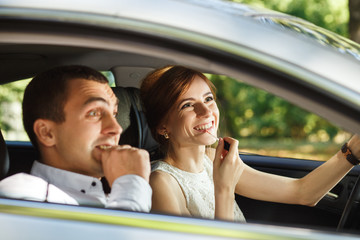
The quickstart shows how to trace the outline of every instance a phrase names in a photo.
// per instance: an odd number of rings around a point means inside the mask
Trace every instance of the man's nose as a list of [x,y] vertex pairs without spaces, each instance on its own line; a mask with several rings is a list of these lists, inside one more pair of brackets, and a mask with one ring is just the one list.
[[106,134],[116,135],[120,135],[121,134],[123,130],[121,126],[119,124],[116,118],[112,116],[109,115],[106,119],[106,121],[102,124],[104,124],[104,128],[103,128]]

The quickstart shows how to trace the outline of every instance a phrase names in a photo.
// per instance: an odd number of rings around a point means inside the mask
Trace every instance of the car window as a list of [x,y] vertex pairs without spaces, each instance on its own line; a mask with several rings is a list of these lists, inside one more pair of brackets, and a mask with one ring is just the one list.
[[[217,89],[217,100],[220,111],[220,117],[219,136],[230,136],[239,140],[239,152],[247,154],[255,154],[271,156],[317,160],[326,160],[336,153],[343,143],[351,134],[332,124],[320,117],[267,92],[226,76],[206,74],[215,85]],[[21,104],[24,90],[30,79],[0,85],[0,127],[5,139],[9,141],[30,141],[23,127],[21,114]],[[115,86],[114,77],[111,72],[101,72],[108,78],[110,86]]]
[[[22,102],[24,91],[31,78],[17,81],[6,84],[0,85],[0,128],[4,137],[8,141],[30,141],[24,129],[22,121]],[[109,71],[101,71],[107,78],[111,87],[115,87],[115,82],[113,74]]]
[[23,127],[22,120],[22,107],[21,105],[25,88],[30,81],[30,79],[21,80],[2,85],[0,85],[0,128],[5,139],[5,140],[30,141]]
[[281,98],[264,91],[248,85],[242,82],[225,76],[215,75],[207,75],[217,88],[217,101],[220,111],[220,119],[219,134],[222,136],[231,136],[239,140],[239,152],[272,156],[316,160],[327,160],[340,149],[343,142],[351,136],[349,133],[334,125],[321,117],[296,106]]

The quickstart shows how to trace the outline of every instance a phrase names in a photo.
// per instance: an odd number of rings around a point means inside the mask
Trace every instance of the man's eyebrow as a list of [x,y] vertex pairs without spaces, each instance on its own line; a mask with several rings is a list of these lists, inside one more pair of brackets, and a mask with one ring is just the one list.
[[[187,98],[182,100],[178,103],[177,107],[179,107],[177,108],[181,107],[181,105],[182,103],[190,100],[194,100],[194,98]],[[204,95],[203,93],[203,97],[210,95],[212,95],[212,93],[210,90],[208,93],[207,91]]]
[[108,105],[109,105],[109,102],[103,98],[101,97],[91,97],[89,98],[85,101],[83,105],[85,106],[90,104],[94,102],[102,102]]
[[[94,102],[102,102],[106,104],[106,105],[110,105],[110,103],[105,99],[101,97],[89,97],[91,98],[87,99],[83,105],[84,106],[86,106]],[[115,106],[118,106],[119,102],[119,100],[120,99],[116,98]]]

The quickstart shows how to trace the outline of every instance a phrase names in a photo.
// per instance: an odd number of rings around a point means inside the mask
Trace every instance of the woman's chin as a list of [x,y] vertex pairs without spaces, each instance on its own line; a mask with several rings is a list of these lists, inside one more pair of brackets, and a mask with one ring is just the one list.
[[217,140],[213,139],[211,139],[209,140],[204,141],[203,140],[202,145],[209,146],[213,145],[217,143]]
[[217,144],[217,140],[212,140],[210,144],[207,145],[212,145]]
[[215,144],[217,141],[216,139],[209,134],[205,132],[201,132],[201,135],[195,136],[197,135],[193,136],[196,138],[194,140],[198,143],[196,144],[203,145],[207,146]]

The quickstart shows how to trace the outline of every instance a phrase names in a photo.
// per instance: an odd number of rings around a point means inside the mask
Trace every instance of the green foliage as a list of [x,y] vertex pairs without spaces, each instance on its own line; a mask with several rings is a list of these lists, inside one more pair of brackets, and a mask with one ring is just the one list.
[[234,2],[240,2],[259,7],[266,8],[281,12],[301,18],[313,23],[319,26],[339,34],[343,36],[348,37],[348,23],[349,19],[348,0],[231,0]]
[[21,113],[14,113],[7,104],[17,102],[22,102],[24,90],[28,83],[29,83],[30,79],[26,80],[18,81],[3,85],[0,85],[0,129],[2,129],[5,133],[6,135],[6,131],[12,130],[12,118],[14,114],[21,116]]
[[217,86],[217,99],[221,115],[220,124],[220,129],[221,135],[229,135],[235,138],[265,138],[278,139],[282,138],[303,139],[308,139],[314,141],[327,141],[333,139],[341,130],[315,114],[310,113],[283,100],[271,94],[225,76],[209,75],[210,80]]
[[25,80],[9,83],[4,85],[0,85],[0,103],[5,102],[22,101],[23,96],[22,95],[24,90],[28,83],[29,83],[30,79]]

